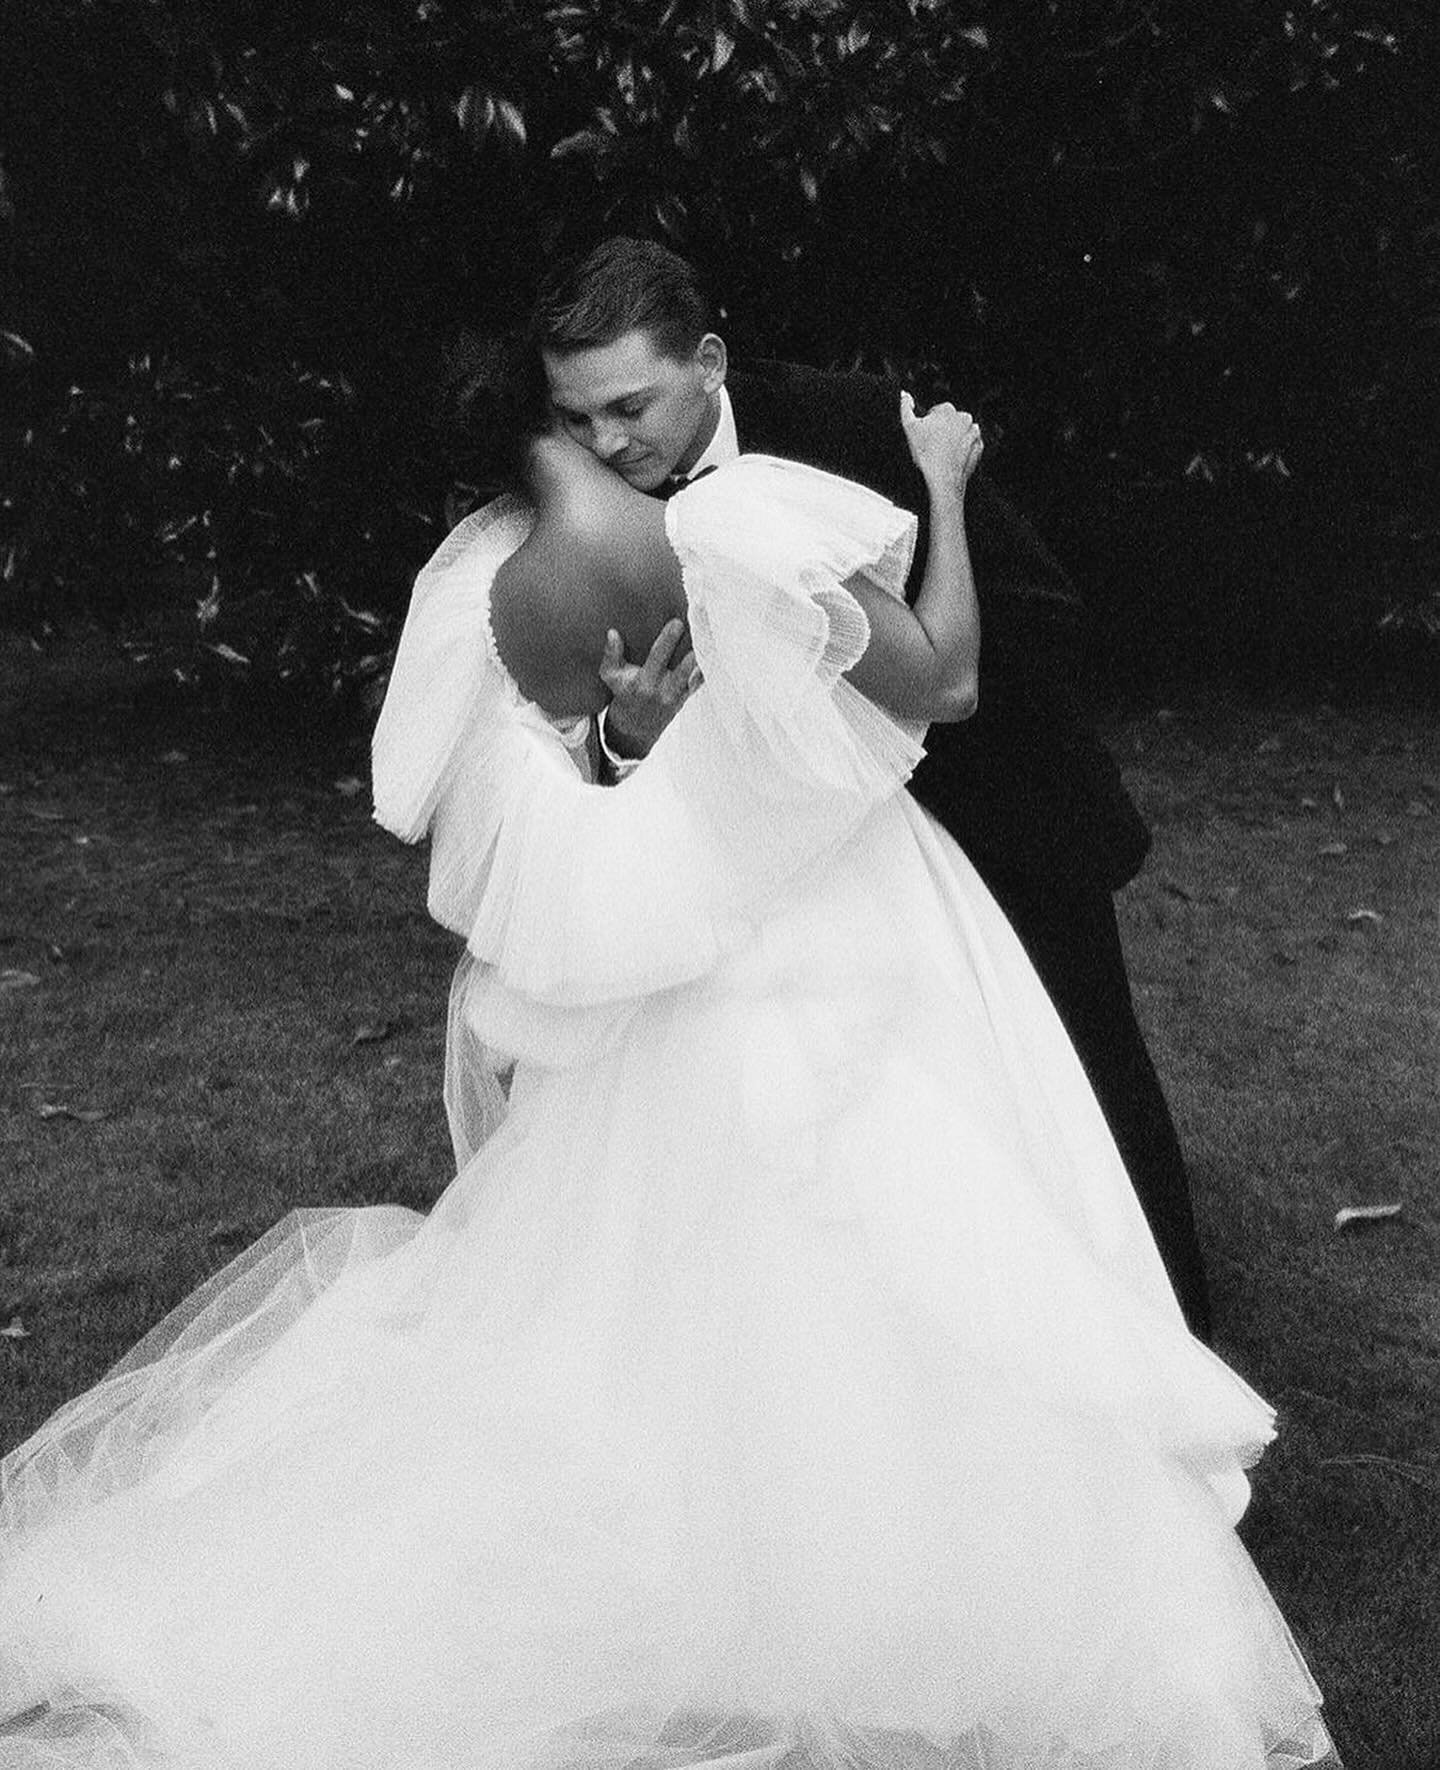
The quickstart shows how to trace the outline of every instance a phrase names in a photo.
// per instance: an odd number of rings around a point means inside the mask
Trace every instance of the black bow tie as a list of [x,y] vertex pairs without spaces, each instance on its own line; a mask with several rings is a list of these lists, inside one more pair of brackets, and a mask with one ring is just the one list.
[[711,463],[692,475],[670,475],[657,487],[655,495],[666,501],[678,491],[715,471],[717,464]]

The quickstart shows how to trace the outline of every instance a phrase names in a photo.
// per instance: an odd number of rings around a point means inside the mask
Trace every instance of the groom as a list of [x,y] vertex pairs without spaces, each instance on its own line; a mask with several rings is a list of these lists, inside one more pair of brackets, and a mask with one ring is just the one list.
[[[984,626],[980,705],[971,721],[932,727],[910,790],[962,846],[1015,928],[1073,1041],[1115,1137],[1192,1330],[1208,1339],[1209,1310],[1185,1167],[1170,1114],[1134,1015],[1112,896],[1139,871],[1150,837],[1108,754],[1087,729],[1068,685],[1076,676],[1081,605],[1062,567],[981,473],[968,488],[966,522]],[[917,590],[925,556],[927,496],[900,429],[898,385],[882,378],[758,360],[732,370],[690,265],[654,242],[614,237],[546,279],[531,319],[553,413],[566,431],[636,488],[660,495],[744,450],[797,459],[869,485],[922,518],[910,593]],[[619,771],[647,750],[687,693],[692,660],[670,661],[679,630],[671,627],[642,665],[609,653],[603,673],[613,697],[601,726],[602,743]]]

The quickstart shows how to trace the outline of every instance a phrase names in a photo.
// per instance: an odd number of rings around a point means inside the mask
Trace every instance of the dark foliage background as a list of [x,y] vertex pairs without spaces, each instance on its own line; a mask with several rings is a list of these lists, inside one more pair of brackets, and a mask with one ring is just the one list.
[[995,0],[56,0],[6,0],[0,77],[1,451],[0,619],[41,632],[84,614],[189,673],[360,696],[379,679],[412,573],[455,516],[493,485],[499,412],[491,392],[543,259],[616,229],[659,234],[697,260],[720,300],[731,349],[899,368],[924,395],[948,392],[983,415],[993,470],[1074,566],[1095,607],[1096,654],[1119,686],[1147,690],[1191,670],[1294,682],[1319,673],[1420,680],[1440,658],[1440,132],[1433,0]]

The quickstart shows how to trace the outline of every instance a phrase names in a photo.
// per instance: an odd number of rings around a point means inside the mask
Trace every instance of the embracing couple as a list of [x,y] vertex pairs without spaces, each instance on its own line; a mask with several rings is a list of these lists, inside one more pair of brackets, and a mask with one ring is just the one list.
[[400,837],[430,840],[430,911],[466,943],[452,991],[447,1090],[460,1171],[425,1215],[388,1206],[298,1213],[234,1262],[6,1462],[0,1520],[0,1770],[975,1770],[1292,1770],[1328,1759],[1318,1690],[1235,1532],[1273,1413],[1202,1341],[1204,1297],[1174,1137],[1131,1013],[1109,896],[1144,854],[1144,827],[1062,695],[1070,586],[982,477],[977,426],[947,403],[923,413],[886,383],[764,364],[732,374],[686,266],[654,246],[613,240],[548,287],[536,319],[549,403],[525,441],[520,487],[461,522],[417,580],[373,748],[376,817]]
[[[963,848],[1018,934],[1075,1045],[1119,1147],[1192,1332],[1209,1339],[1209,1308],[1185,1167],[1170,1115],[1133,1011],[1112,896],[1137,873],[1149,846],[1148,831],[1073,697],[1080,666],[1079,602],[1067,575],[1025,522],[982,475],[966,488],[964,514],[985,636],[978,707],[964,722],[934,725],[909,790]],[[930,535],[930,495],[902,430],[898,387],[879,377],[766,361],[732,367],[690,266],[655,243],[616,237],[550,279],[536,305],[531,333],[559,427],[633,487],[660,496],[746,452],[797,460],[868,485],[919,517],[919,532],[906,593],[918,590]],[[670,626],[641,666],[609,649],[600,673],[615,702],[600,713],[600,735],[613,771],[619,774],[648,747],[689,688],[694,657],[670,658],[680,628]]]

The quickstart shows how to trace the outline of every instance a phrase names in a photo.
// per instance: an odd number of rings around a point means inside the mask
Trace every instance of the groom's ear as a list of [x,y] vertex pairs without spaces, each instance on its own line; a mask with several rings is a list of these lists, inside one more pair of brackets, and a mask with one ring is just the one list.
[[703,389],[708,396],[717,393],[725,381],[728,364],[728,354],[723,340],[715,333],[705,333],[696,348],[696,359],[703,371]]

